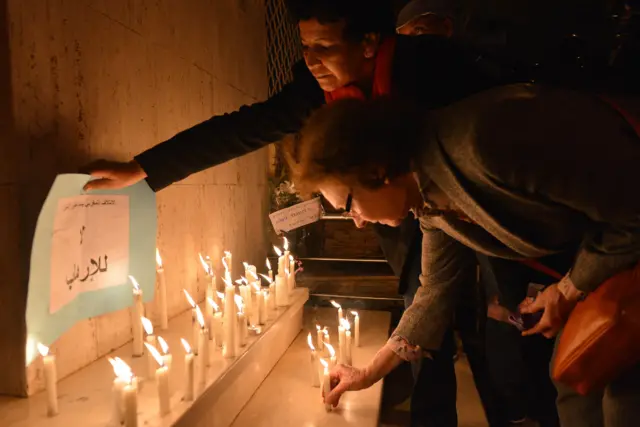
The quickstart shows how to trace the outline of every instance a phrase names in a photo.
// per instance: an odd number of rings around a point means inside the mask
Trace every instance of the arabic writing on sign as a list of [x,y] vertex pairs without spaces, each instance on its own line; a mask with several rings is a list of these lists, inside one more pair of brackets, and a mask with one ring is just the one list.
[[129,200],[127,196],[84,195],[60,199],[54,222],[51,253],[51,274],[50,313],[54,313],[82,293],[119,285],[125,282],[128,273],[129,247]]

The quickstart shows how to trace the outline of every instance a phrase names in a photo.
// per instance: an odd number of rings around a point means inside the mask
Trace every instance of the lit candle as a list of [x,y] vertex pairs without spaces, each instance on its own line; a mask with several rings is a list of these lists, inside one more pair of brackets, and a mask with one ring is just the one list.
[[194,359],[194,355],[191,350],[189,343],[183,338],[180,339],[185,350],[185,376],[186,374],[185,383],[184,400],[188,401],[192,401],[194,399],[195,389],[195,382]]
[[160,329],[164,330],[168,329],[168,316],[167,293],[165,277],[164,270],[161,257],[158,249],[156,248],[157,275],[156,275],[158,283],[158,297],[157,302],[158,306],[157,309],[159,318],[158,322],[160,326]]
[[283,257],[283,261],[285,265],[289,262],[289,258],[290,254],[289,249],[289,243],[287,238],[285,237],[283,237],[283,246],[284,252]]
[[229,251],[224,251],[225,256],[224,257],[224,262],[226,271],[228,272],[230,277],[232,277],[232,271],[233,267],[232,260],[232,253]]
[[[255,292],[255,303],[253,309],[251,313],[252,318],[250,322],[252,326],[253,325],[260,325],[264,324],[264,317],[265,311],[263,306],[264,302],[264,295],[261,291],[260,286],[257,282],[253,282],[253,289]],[[261,310],[263,314],[261,315]]]
[[164,362],[165,366],[167,367],[169,371],[171,370],[172,362],[172,355],[169,351],[169,347],[166,341],[160,336],[158,336],[157,339],[158,342],[162,351],[162,355]]
[[336,302],[337,301],[331,300],[330,302],[334,307],[338,309],[338,323],[339,325],[342,323],[343,317],[343,311],[341,305]]
[[342,362],[348,365],[351,366],[353,365],[352,354],[352,338],[350,328],[350,324],[347,318],[344,319],[345,339],[345,357]]
[[[216,292],[215,276],[212,267],[211,269],[210,258],[208,257],[204,258],[200,253],[199,255],[200,261],[206,273],[208,278],[210,279],[207,284],[206,291],[205,299],[211,299],[215,301],[217,297]],[[213,312],[212,308],[209,304],[205,304],[206,322],[209,326],[211,323],[211,319],[213,316]],[[213,339],[211,328],[209,328],[210,335],[209,339]]]
[[243,299],[241,296],[235,295],[235,301],[237,308],[237,322],[239,334],[239,346],[245,346],[247,342],[248,337],[248,333],[246,316],[244,312],[244,308]]
[[319,353],[320,352],[324,350],[323,341],[324,333],[320,326],[321,325],[316,325],[316,331],[317,329],[316,336],[316,341]]
[[285,260],[282,252],[279,248],[274,245],[273,247],[275,252],[278,257],[278,269],[276,277],[277,276],[284,276],[285,262]]
[[123,361],[123,369],[116,373],[118,376],[122,375],[122,381],[125,383],[121,390],[120,400],[122,407],[122,413],[123,411],[122,419],[125,427],[137,427],[138,423],[137,410],[137,386],[138,382],[136,377],[134,377],[129,368]]
[[254,323],[252,322],[254,315],[254,310],[252,298],[252,290],[248,280],[244,276],[239,280],[235,282],[238,284],[244,284],[239,286],[239,290],[242,300],[244,307],[244,313],[247,321],[250,321],[253,326]]
[[316,351],[313,345],[311,333],[309,333],[307,341],[311,352],[310,362],[311,374],[311,379],[312,387],[320,387],[319,376],[318,365]]
[[[322,381],[322,387],[323,393],[326,398],[331,391],[331,384],[329,370],[329,366],[326,360],[320,358],[320,362],[323,368]],[[325,404],[325,410],[329,413],[331,410],[331,405],[326,403]]]
[[199,334],[198,343],[199,351],[197,356],[199,360],[200,364],[200,384],[203,388],[206,384],[207,376],[207,368],[210,364],[210,357],[209,346],[208,331],[207,333],[204,317],[198,306],[196,309],[197,319],[201,329]]
[[124,400],[124,396],[123,394],[125,386],[132,382],[133,374],[130,368],[123,360],[118,357],[114,358],[108,358],[108,360],[112,366],[116,375],[113,384],[113,417],[117,425],[124,423],[125,419]]
[[232,283],[225,279],[226,286],[225,291],[224,307],[223,334],[224,343],[223,352],[224,356],[228,358],[236,357],[236,337],[237,321],[235,305],[235,289]]
[[268,277],[263,274],[259,274],[264,278],[265,278],[269,286],[269,295],[268,308],[270,312],[269,316],[275,317],[275,313],[277,305],[277,297],[276,286],[272,278]]
[[209,326],[210,331],[209,333],[210,337],[212,336],[214,340],[217,347],[222,348],[223,344],[223,336],[222,315],[217,304],[210,297],[207,301],[214,311],[213,317],[211,318],[211,322]]
[[[144,317],[141,317],[141,322],[147,335],[146,338],[146,344],[148,343],[149,345],[154,346],[156,345],[156,341],[155,337],[152,332],[154,332],[152,322],[148,319]],[[156,371],[155,365],[156,363],[154,359],[153,355],[147,352],[147,376],[149,379],[153,379]]]
[[[326,326],[323,330],[324,336],[324,341],[323,345],[330,344],[331,344],[331,340],[329,332]],[[328,348],[327,350],[325,345],[325,351],[326,349],[328,353]]]
[[273,274],[271,265],[269,260],[267,257],[266,261],[266,265],[268,270],[268,277],[270,280],[270,284],[273,280]]
[[296,276],[295,261],[293,255],[289,255],[290,264],[289,267],[289,275],[288,288],[291,293],[295,288],[296,286],[295,274]]
[[143,297],[141,288],[136,280],[133,276],[129,276],[133,286],[133,303],[131,312],[131,316],[133,340],[133,356],[139,357],[143,355],[144,351],[143,341],[143,330],[139,319],[144,315],[144,311],[142,297]]
[[159,412],[162,417],[170,412],[169,377],[169,372],[167,366],[165,366],[163,358],[154,346],[147,343],[145,343],[149,354],[151,354],[153,358],[159,366],[155,372],[155,376],[157,380],[157,387],[159,402]]
[[351,312],[354,317],[354,343],[355,347],[359,347],[360,345],[360,323],[359,316],[358,312],[354,311]]
[[336,352],[333,346],[326,342],[324,343],[326,350],[327,348],[330,357],[329,361],[329,365],[330,369],[333,369],[337,364]]
[[[192,316],[192,338],[194,343],[197,343],[200,331],[200,328],[197,322],[196,310],[196,306],[195,302],[187,290],[183,289],[186,298],[189,304],[192,308],[191,312]],[[198,350],[197,345],[194,349],[194,354],[198,356]]]
[[258,290],[257,295],[259,311],[259,317],[258,315],[259,324],[262,325],[266,324],[268,316],[268,300],[269,296],[267,290]]
[[220,306],[219,308],[221,313],[224,313],[224,306],[225,296],[223,292],[216,292],[218,299],[220,302]]
[[339,345],[338,344],[339,354],[338,359],[339,363],[345,363],[346,357],[345,334],[344,319],[341,319],[339,328],[338,326]]
[[50,417],[56,416],[58,413],[57,386],[57,376],[55,356],[49,354],[49,348],[38,342],[37,346],[43,361],[45,382],[47,397],[47,415]]
[[288,287],[285,275],[277,275],[275,280],[276,296],[276,303],[277,307],[283,307],[287,306],[289,302],[288,299]]

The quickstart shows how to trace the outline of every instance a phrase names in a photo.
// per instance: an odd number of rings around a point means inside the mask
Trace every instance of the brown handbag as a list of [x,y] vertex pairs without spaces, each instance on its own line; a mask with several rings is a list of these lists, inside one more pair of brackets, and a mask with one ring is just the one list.
[[552,378],[571,387],[581,394],[587,394],[592,390],[604,388],[607,384],[640,361],[640,262],[634,268],[620,273],[607,280],[574,308],[560,336],[552,366]]

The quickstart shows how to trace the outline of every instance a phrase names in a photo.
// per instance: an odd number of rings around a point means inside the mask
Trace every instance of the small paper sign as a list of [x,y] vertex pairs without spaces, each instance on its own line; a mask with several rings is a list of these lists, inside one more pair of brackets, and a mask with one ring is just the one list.
[[297,204],[291,207],[280,210],[269,215],[271,221],[276,232],[282,231],[286,232],[317,221],[321,218],[323,212],[320,198],[316,198],[311,200]]

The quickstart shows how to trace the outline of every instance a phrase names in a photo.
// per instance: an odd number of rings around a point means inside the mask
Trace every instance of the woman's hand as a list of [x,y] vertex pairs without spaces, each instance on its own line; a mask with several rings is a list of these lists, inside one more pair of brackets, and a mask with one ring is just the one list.
[[135,184],[143,179],[147,176],[145,172],[135,160],[125,163],[100,160],[91,164],[84,168],[94,179],[85,184],[84,191],[106,189],[121,189]]
[[520,312],[524,314],[530,314],[544,310],[541,320],[532,328],[523,332],[522,335],[527,336],[539,333],[543,334],[546,338],[552,338],[561,330],[578,301],[580,300],[581,293],[571,284],[561,283],[555,284],[548,287],[539,295],[534,299],[527,298],[520,305]]
[[333,369],[330,374],[330,380],[332,385],[330,393],[324,397],[325,403],[330,404],[334,407],[337,406],[343,393],[347,391],[356,391],[368,388],[377,382],[380,378],[374,378],[370,370],[358,368],[351,366],[340,364]]

